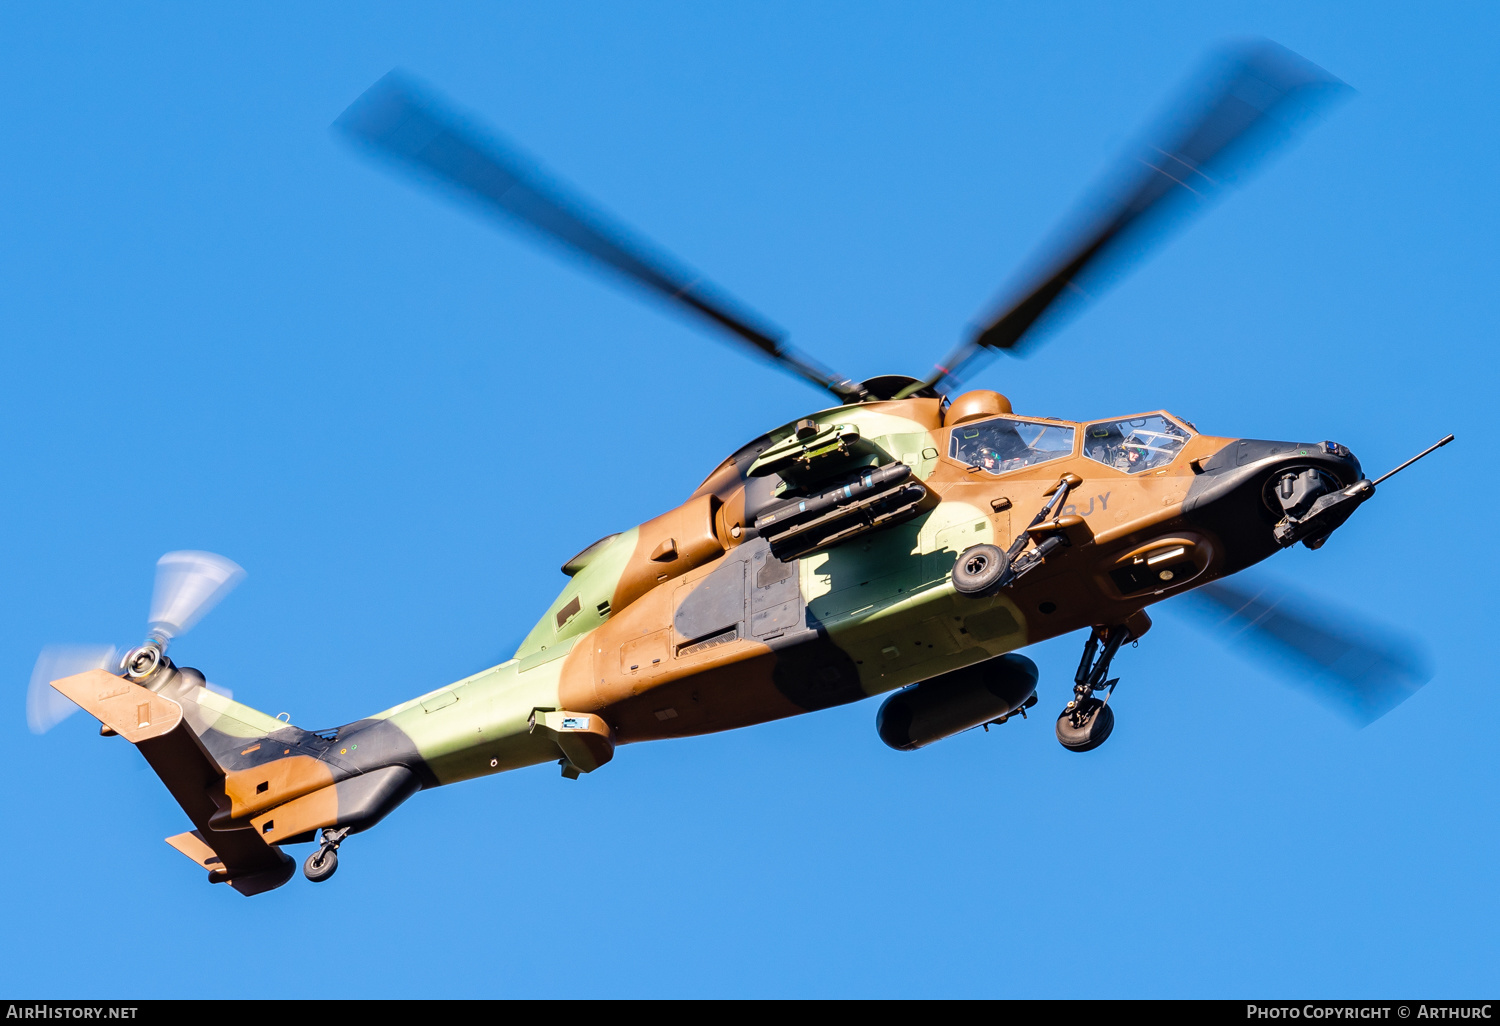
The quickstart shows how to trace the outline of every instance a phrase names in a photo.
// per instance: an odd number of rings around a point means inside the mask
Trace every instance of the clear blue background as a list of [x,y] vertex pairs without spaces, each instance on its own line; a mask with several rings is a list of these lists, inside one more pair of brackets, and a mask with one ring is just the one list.
[[[0,993],[31,996],[802,995],[1493,995],[1497,978],[1493,572],[1497,100],[1500,15],[1492,4],[599,5],[7,5],[0,10],[0,337],[5,357],[0,673],[12,694],[1,726]],[[78,716],[42,739],[26,732],[22,698],[34,655],[45,642],[138,640],[158,554],[203,547],[241,561],[250,577],[175,653],[258,708],[319,728],[381,709],[505,658],[563,583],[558,565],[593,539],[665,511],[744,440],[822,404],[819,394],[643,302],[370,167],[329,136],[328,123],[391,66],[408,68],[482,116],[604,206],[793,332],[796,342],[848,374],[921,373],[949,347],[1211,44],[1246,33],[1273,37],[1350,82],[1360,93],[1027,361],[995,361],[973,383],[1006,391],[1020,411],[1080,418],[1168,407],[1218,435],[1345,441],[1376,472],[1453,430],[1460,442],[1389,484],[1323,551],[1281,554],[1268,569],[1334,604],[1427,639],[1440,670],[1424,692],[1360,732],[1279,678],[1217,646],[1166,606],[1147,640],[1121,657],[1115,738],[1082,758],[1052,738],[1082,637],[1040,645],[1041,715],[902,755],[876,740],[873,701],[725,735],[625,748],[605,770],[571,783],[546,766],[423,794],[346,848],[337,879],[245,899],[199,873],[160,840],[187,823],[137,755]]]

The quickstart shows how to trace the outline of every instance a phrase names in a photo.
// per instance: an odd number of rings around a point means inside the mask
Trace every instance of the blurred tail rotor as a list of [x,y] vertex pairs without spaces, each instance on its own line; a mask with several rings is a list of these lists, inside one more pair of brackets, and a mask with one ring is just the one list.
[[214,553],[184,550],[167,553],[159,559],[148,624],[149,636],[158,640],[160,649],[165,650],[170,641],[188,631],[245,577],[245,570],[230,560]]
[[[50,682],[95,669],[102,669],[140,681],[149,677],[161,666],[169,643],[187,632],[246,576],[244,569],[221,555],[199,551],[174,551],[166,554],[158,561],[155,585],[149,615],[146,642],[121,657],[118,647],[101,645],[49,645],[43,649],[34,667],[27,693],[27,722],[33,733],[45,733],[80,708],[52,687]],[[211,686],[213,690],[226,695],[228,690]]]
[[42,650],[34,667],[27,693],[27,723],[33,733],[42,735],[81,708],[49,685],[51,681],[95,669],[105,669],[118,673],[119,651],[115,646],[90,645],[49,645]]

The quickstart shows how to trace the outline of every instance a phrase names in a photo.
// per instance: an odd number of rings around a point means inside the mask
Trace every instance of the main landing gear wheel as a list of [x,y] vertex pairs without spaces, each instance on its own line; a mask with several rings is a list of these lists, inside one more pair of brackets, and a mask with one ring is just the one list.
[[305,860],[303,870],[307,879],[313,882],[321,882],[331,878],[338,866],[337,852],[333,849],[325,849],[320,847]]
[[1009,566],[1009,561],[1005,552],[993,544],[979,544],[966,549],[958,558],[951,573],[954,589],[962,595],[981,595],[997,587]]
[[1079,706],[1065,709],[1058,719],[1056,725],[1056,735],[1060,743],[1069,751],[1086,752],[1098,747],[1109,737],[1113,729],[1115,720],[1112,708],[1100,699],[1090,696]]
[[[1144,633],[1151,623],[1139,612],[1127,625],[1095,626],[1087,642],[1075,677],[1074,698],[1066,704],[1056,723],[1056,735],[1060,743],[1069,751],[1086,752],[1098,747],[1110,736],[1114,726],[1114,713],[1107,703],[1118,683],[1118,678],[1106,680],[1112,660],[1122,645]],[[1097,692],[1104,692],[1105,698],[1099,698]]]

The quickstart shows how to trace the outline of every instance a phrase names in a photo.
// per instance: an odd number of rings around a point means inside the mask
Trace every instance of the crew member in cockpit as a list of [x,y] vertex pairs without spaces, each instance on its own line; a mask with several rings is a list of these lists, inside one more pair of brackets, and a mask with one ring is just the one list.
[[1145,447],[1139,443],[1139,440],[1133,437],[1120,447],[1118,456],[1114,464],[1116,468],[1132,473],[1146,468],[1147,451]]
[[950,452],[954,457],[991,474],[1000,474],[1021,469],[1033,464],[1069,455],[1072,448],[1072,428],[1032,422],[1018,422],[1000,418],[971,426],[961,426],[955,429]]

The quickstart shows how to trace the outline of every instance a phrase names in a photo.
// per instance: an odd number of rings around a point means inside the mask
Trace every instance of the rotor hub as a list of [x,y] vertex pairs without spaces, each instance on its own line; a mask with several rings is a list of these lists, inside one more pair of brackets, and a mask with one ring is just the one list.
[[153,639],[128,653],[123,662],[123,667],[126,677],[139,683],[155,675],[162,665],[165,657],[161,648]]

